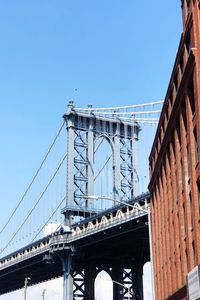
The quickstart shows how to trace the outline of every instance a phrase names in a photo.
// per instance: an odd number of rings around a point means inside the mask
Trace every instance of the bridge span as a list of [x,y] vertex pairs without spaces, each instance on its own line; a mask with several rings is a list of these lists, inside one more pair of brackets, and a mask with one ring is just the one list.
[[[94,300],[94,283],[97,276],[102,270],[106,271],[114,282],[121,283],[113,285],[113,296],[115,300],[143,300],[143,264],[150,260],[149,237],[149,218],[148,209],[151,196],[147,193],[141,194],[140,189],[141,177],[140,166],[144,163],[138,153],[143,151],[147,143],[142,144],[142,150],[138,151],[139,136],[143,123],[157,123],[162,101],[122,107],[106,108],[95,108],[90,105],[86,108],[76,108],[73,101],[69,101],[68,107],[61,125],[39,167],[18,203],[0,231],[0,294],[4,294],[24,287],[25,278],[30,277],[32,285],[58,277],[63,276],[63,300]],[[50,226],[54,227],[51,234],[48,230]],[[67,132],[67,150],[66,147],[66,130]],[[146,173],[142,173],[144,179]]]
[[[31,284],[36,284],[43,281],[62,276],[66,279],[66,288],[64,292],[64,299],[94,299],[94,282],[96,277],[101,270],[105,270],[110,275],[112,279],[122,282],[128,288],[130,285],[132,292],[138,295],[138,299],[142,299],[143,288],[142,285],[142,271],[144,263],[149,261],[149,243],[147,210],[150,198],[149,194],[147,193],[139,196],[125,204],[121,204],[72,225],[71,232],[65,232],[61,229],[57,232],[33,243],[5,257],[0,260],[0,294],[2,294],[22,288],[24,284],[24,274],[31,278]],[[120,286],[114,285],[114,299],[128,299],[127,288],[123,288],[123,292],[119,293]],[[69,296],[69,284],[73,284],[73,296]]]

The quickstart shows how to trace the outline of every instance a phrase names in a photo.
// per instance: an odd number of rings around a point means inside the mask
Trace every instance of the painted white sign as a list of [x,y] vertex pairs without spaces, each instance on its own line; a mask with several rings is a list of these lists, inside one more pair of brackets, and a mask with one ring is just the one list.
[[200,288],[199,271],[199,266],[196,266],[193,270],[188,273],[187,278],[188,290],[188,294],[189,300],[196,300],[200,299]]

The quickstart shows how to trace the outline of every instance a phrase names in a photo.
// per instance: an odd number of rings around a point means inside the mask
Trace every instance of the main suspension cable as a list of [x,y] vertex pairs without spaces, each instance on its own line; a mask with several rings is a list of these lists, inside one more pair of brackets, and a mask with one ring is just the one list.
[[135,108],[139,107],[152,106],[162,104],[165,102],[162,100],[157,101],[148,103],[132,105],[128,106],[111,107],[100,108],[96,107],[95,108],[91,107],[83,108],[75,108],[75,110],[91,111],[110,110],[115,110],[124,109]]
[[114,115],[118,116],[123,115],[136,115],[157,114],[161,113],[161,110],[153,110],[149,111],[140,111],[136,112],[138,111],[134,111],[120,112],[122,111],[116,112],[117,111],[113,112],[97,111],[95,111],[95,115],[99,114],[99,115],[103,114],[101,115]]
[[104,141],[104,137],[103,137],[100,142],[97,146],[94,151],[94,155],[96,153],[103,142]]
[[112,153],[107,159],[102,167],[94,178],[94,181],[96,181],[96,180],[103,170],[110,160],[112,156]]
[[25,191],[20,200],[12,212],[10,216],[6,222],[3,227],[0,231],[0,236],[2,233],[8,225],[15,214],[19,207],[23,201],[27,194],[34,182],[39,173],[48,157],[59,136],[61,131],[62,131],[63,127],[64,127],[65,121],[63,121],[60,127],[51,144],[46,154],[41,162],[39,167],[35,173],[31,181]]
[[66,199],[66,196],[64,196],[61,201],[55,209],[47,220],[46,222],[40,229],[33,238],[31,242],[31,243],[34,242],[34,241],[42,231],[49,222],[51,219],[55,214],[58,210],[62,204]]
[[39,203],[45,193],[52,182],[53,180],[56,176],[60,168],[65,160],[67,156],[67,153],[66,153],[59,164],[54,173],[45,187],[43,191],[40,195],[36,202],[32,208],[29,212],[24,220],[13,235],[12,235],[11,239],[7,242],[6,246],[0,251],[0,254],[6,249],[13,240],[17,234],[18,234],[20,230],[24,225],[27,221]]

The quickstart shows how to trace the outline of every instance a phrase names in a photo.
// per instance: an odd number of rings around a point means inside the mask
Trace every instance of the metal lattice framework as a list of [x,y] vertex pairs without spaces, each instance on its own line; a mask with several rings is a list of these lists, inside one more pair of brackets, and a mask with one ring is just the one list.
[[79,270],[73,273],[73,299],[76,300],[84,300],[85,298],[85,271],[83,270]]
[[133,119],[127,121],[114,117],[98,116],[89,111],[84,111],[76,110],[72,102],[68,106],[68,111],[64,116],[67,128],[68,146],[67,185],[67,205],[64,211],[67,220],[69,215],[86,215],[91,212],[93,205],[90,197],[94,192],[94,156],[95,154],[94,145],[98,139],[106,139],[110,145],[112,150],[113,166],[113,199],[117,201],[121,200],[128,201],[138,194],[137,156],[137,144],[139,132],[141,129],[139,123]]
[[129,269],[125,268],[121,265],[118,267],[112,266],[100,265],[95,267],[94,265],[90,265],[75,272],[73,272],[73,300],[81,300],[88,299],[88,293],[91,299],[91,293],[94,297],[95,292],[94,287],[95,280],[97,277],[97,275],[103,271],[110,275],[110,282],[113,282],[113,296],[117,298],[121,295],[121,299],[128,300],[139,299],[143,299],[142,274],[133,264],[133,267]]

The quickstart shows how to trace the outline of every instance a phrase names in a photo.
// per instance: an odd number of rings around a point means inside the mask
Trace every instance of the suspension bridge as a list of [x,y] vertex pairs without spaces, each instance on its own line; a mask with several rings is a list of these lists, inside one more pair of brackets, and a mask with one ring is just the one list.
[[[142,268],[145,262],[150,260],[148,225],[148,210],[150,197],[146,189],[148,178],[146,172],[148,168],[148,154],[159,118],[163,101],[159,101],[128,106],[99,108],[89,105],[85,108],[76,108],[73,101],[69,101],[67,112],[63,115],[63,121],[38,168],[28,186],[4,224],[0,229],[0,295],[23,287],[25,276],[31,276],[31,285],[60,276],[64,277],[64,286],[63,299],[67,300],[78,299],[89,300],[94,299],[94,280],[101,270],[107,271],[113,279],[125,285],[122,294],[118,285],[113,286],[113,295],[115,300],[132,299],[137,295],[137,299],[143,299],[142,278]],[[131,297],[127,291],[131,291]]]

